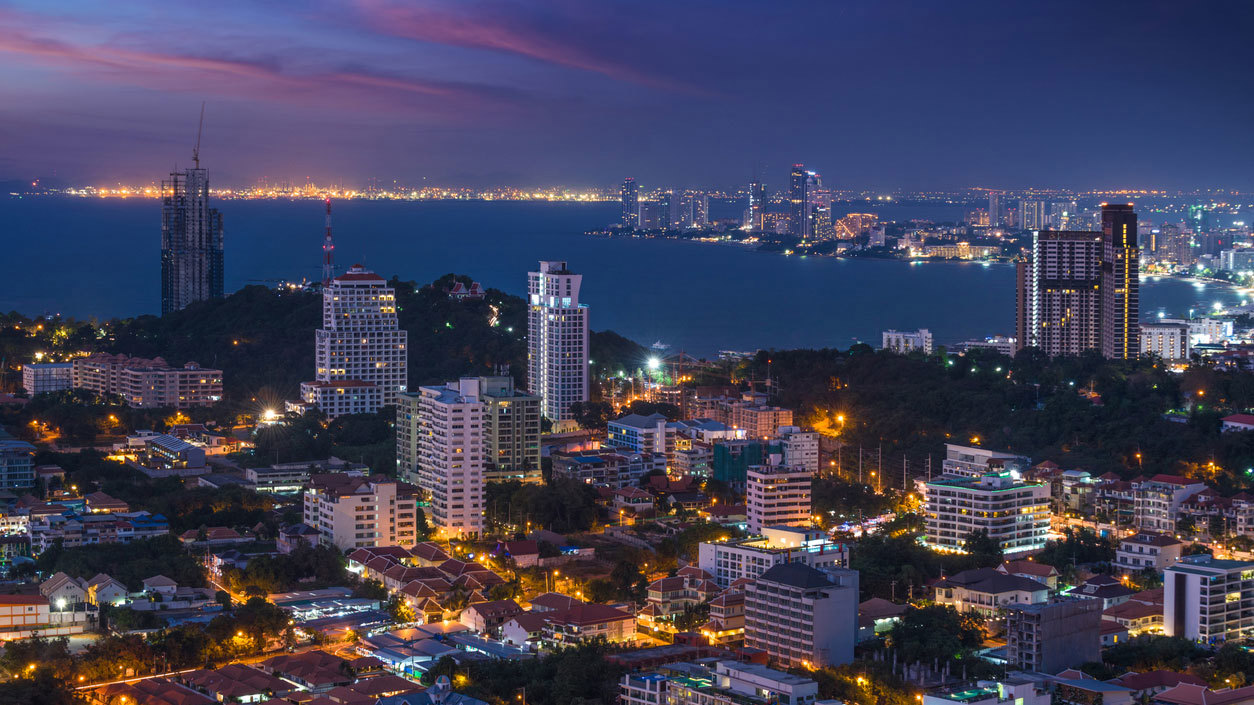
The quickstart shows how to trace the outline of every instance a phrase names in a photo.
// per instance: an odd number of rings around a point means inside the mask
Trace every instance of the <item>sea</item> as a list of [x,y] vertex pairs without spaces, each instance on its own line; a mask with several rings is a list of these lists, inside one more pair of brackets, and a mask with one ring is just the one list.
[[[588,203],[355,200],[333,204],[336,267],[360,263],[386,276],[426,283],[448,272],[469,275],[484,285],[524,296],[529,272],[542,260],[563,260],[584,276],[582,291],[594,331],[610,329],[647,346],[657,343],[700,356],[763,348],[846,347],[858,341],[878,344],[882,330],[928,328],[939,345],[1014,331],[1014,265],[784,256],[737,245],[588,235],[618,219],[617,203]],[[4,195],[0,199],[0,310],[103,319],[158,312],[160,291],[160,205],[156,200]],[[312,200],[218,200],[225,222],[227,289],[320,277],[324,221],[323,203]],[[1142,308],[1145,318],[1186,315],[1242,303],[1247,296],[1227,285],[1174,278],[1153,278],[1142,282]],[[885,218],[956,220],[964,208],[950,205],[904,204],[872,207]],[[714,204],[711,215],[735,212],[735,204]]]

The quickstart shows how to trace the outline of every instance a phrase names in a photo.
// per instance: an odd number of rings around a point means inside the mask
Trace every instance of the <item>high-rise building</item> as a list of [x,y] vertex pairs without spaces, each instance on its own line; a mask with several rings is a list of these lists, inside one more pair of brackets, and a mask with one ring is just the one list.
[[1057,201],[1049,204],[1049,215],[1046,227],[1053,230],[1077,230],[1081,228],[1077,227],[1080,217],[1077,201]]
[[820,448],[819,433],[811,431],[803,431],[797,426],[783,426],[778,428],[782,453],[783,464],[805,470],[814,475],[818,475],[820,463]]
[[1035,337],[1029,335],[1031,322],[1030,313],[1030,297],[1029,283],[1031,279],[1031,259],[1015,259],[1015,294],[1016,304],[1014,352],[1034,344]]
[[1020,199],[1019,204],[1019,215],[1021,227],[1026,230],[1038,230],[1046,228],[1048,215],[1044,201],[1035,199]]
[[621,190],[622,216],[621,221],[624,228],[634,229],[639,227],[639,210],[638,187],[633,177],[626,177],[622,185]]
[[223,221],[220,211],[209,207],[209,185],[206,170],[198,167],[180,172],[172,172],[169,179],[162,181],[161,192],[163,201],[162,216],[161,260],[162,266],[161,309],[162,315],[180,310],[195,302],[222,297],[224,293],[224,270]]
[[1002,193],[990,190],[988,197],[988,223],[989,227],[997,227],[1004,224],[1006,215],[1002,201]]
[[800,562],[819,570],[848,567],[849,545],[833,541],[822,528],[777,526],[764,528],[759,535],[741,539],[702,542],[698,548],[698,567],[715,577],[715,582],[723,588],[741,579],[754,580],[770,567],[789,562]]
[[901,354],[907,354],[913,351],[921,351],[926,354],[931,354],[933,350],[933,336],[928,329],[921,329],[914,331],[906,331],[888,330],[882,332],[882,348]]
[[931,547],[945,551],[963,551],[967,537],[974,532],[984,530],[999,544],[1006,555],[1022,554],[1044,548],[1050,525],[1050,488],[1049,484],[1027,482],[1018,478],[1018,473],[1008,471],[977,477],[947,475],[924,484],[925,542]]
[[1086,350],[1100,348],[1101,281],[1102,233],[1043,230],[1034,232],[1030,275],[1024,283],[1027,320],[1025,345],[1039,348],[1050,356],[1076,355]]
[[[399,328],[395,292],[380,275],[354,264],[347,272],[333,279],[323,290],[323,325],[316,333],[316,367],[315,382],[302,383],[302,398],[318,403],[329,393],[344,394],[373,385],[379,393],[361,393],[363,404],[353,409],[358,413],[370,413],[378,410],[378,405],[395,405],[399,397],[407,388],[407,332]],[[323,412],[332,413],[320,404]]]
[[1254,603],[1254,563],[1241,561],[1215,559],[1209,553],[1181,558],[1180,562],[1167,567],[1164,572],[1164,634],[1170,637],[1180,637],[1210,645],[1231,641],[1242,641],[1249,637],[1254,629],[1254,617],[1251,613],[1251,607]]
[[303,496],[303,522],[318,531],[320,544],[342,550],[365,547],[386,546],[412,546],[416,540],[416,491],[412,486],[380,475],[365,477],[341,473],[313,475]]
[[529,273],[528,363],[528,390],[543,399],[543,414],[556,424],[572,421],[571,404],[588,401],[589,385],[589,313],[587,305],[579,302],[582,275],[572,273],[564,261],[541,261],[539,270]]
[[749,183],[749,225],[752,230],[760,232],[763,228],[763,216],[766,196],[764,184],[760,181],[755,179]]
[[748,530],[755,535],[767,527],[782,526],[804,526],[811,523],[811,495],[812,473],[804,468],[782,465],[782,456],[771,456],[771,464],[748,467],[746,479],[746,510]]
[[789,203],[789,234],[802,239],[808,239],[810,232],[810,207],[807,190],[809,179],[803,164],[795,164],[790,174]]
[[72,374],[73,364],[69,362],[57,363],[27,363],[22,365],[22,373],[23,387],[28,395],[32,395],[61,391],[72,388]]
[[[428,519],[441,538],[478,536],[483,530],[485,448],[484,437],[484,407],[480,392],[480,381],[476,378],[465,378],[445,385],[419,387],[417,396],[417,418],[415,424],[417,441],[416,482],[429,498]],[[406,408],[413,407],[413,395],[407,395]]]
[[1131,204],[1102,204],[1102,228],[1103,250],[1101,288],[1101,352],[1107,359],[1129,359],[1138,357],[1140,352],[1139,315],[1139,249],[1137,235],[1137,218]]
[[484,439],[485,443],[484,472],[485,482],[497,482],[515,480],[530,483],[541,483],[541,454],[540,443],[542,398],[516,389],[511,376],[478,377],[479,394],[484,406]]
[[745,648],[764,650],[772,661],[788,666],[817,667],[841,665],[852,661],[858,621],[858,571],[841,568],[818,570],[799,561],[772,566],[746,587],[745,610]]

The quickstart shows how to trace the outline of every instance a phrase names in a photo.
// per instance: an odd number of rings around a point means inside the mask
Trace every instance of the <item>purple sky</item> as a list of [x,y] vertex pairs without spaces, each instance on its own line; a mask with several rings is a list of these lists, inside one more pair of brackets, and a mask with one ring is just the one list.
[[768,183],[778,187],[794,161],[805,161],[838,188],[1068,187],[1254,188],[1254,40],[1254,3],[1242,0],[1212,2],[1043,0],[1038,2],[842,0],[540,1],[303,0],[179,2],[0,0],[0,180],[55,176],[70,183],[148,182],[189,159],[201,100],[208,102],[201,158],[217,184],[246,185],[258,179],[422,183],[470,185],[607,185],[630,173],[647,186],[737,186],[760,164]]

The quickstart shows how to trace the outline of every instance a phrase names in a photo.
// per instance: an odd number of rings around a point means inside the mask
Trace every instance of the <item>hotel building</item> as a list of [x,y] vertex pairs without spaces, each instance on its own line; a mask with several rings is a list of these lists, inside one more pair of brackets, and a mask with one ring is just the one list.
[[560,428],[573,425],[572,404],[589,400],[589,318],[587,305],[579,302],[582,275],[571,272],[564,261],[541,261],[539,271],[529,272],[528,365],[528,390],[543,399],[542,413]]
[[1050,523],[1050,488],[1048,484],[1027,482],[1016,478],[1011,471],[975,477],[947,476],[924,483],[925,542],[934,549],[963,552],[966,538],[975,531],[986,530],[991,538],[998,541],[1007,556],[1044,548]]
[[212,405],[222,400],[222,370],[202,368],[195,362],[188,362],[182,367],[170,367],[162,357],[152,359],[98,353],[72,361],[72,387],[102,394],[116,394],[122,396],[127,404],[134,408],[184,408]]

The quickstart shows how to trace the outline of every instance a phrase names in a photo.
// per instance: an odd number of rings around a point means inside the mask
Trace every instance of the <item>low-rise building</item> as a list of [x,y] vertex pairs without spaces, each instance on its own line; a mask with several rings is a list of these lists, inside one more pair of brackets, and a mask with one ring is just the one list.
[[1049,690],[1039,683],[1024,679],[1007,679],[1003,681],[978,681],[974,686],[962,685],[951,688],[941,688],[925,692],[922,697],[922,705],[1049,705],[1051,701]]
[[324,412],[329,419],[344,415],[375,413],[383,404],[384,391],[373,382],[353,379],[342,379],[334,381],[312,381],[302,382],[300,388],[300,402],[294,405],[289,402],[287,410],[296,413],[303,413],[312,407]]
[[1167,567],[1180,559],[1184,544],[1170,535],[1158,532],[1142,531],[1121,539],[1114,564],[1119,569],[1126,573],[1134,573],[1149,569],[1161,573]]
[[745,612],[745,647],[764,651],[773,661],[792,667],[840,665],[852,661],[858,626],[858,575],[856,571],[840,568],[819,571],[802,563],[791,562],[772,567],[746,587]]
[[1009,605],[1045,603],[1049,596],[1049,587],[1036,580],[1002,573],[992,567],[962,571],[939,580],[932,585],[934,601],[940,604],[949,605],[962,612],[975,612],[988,619],[999,617],[1003,609]]
[[1154,322],[1141,322],[1140,327],[1140,349],[1142,355],[1154,355],[1167,361],[1187,361],[1190,356],[1190,333],[1188,324],[1178,323]]
[[68,390],[73,387],[72,363],[29,363],[22,365],[22,375],[23,387],[28,395],[34,395]]
[[222,370],[202,368],[195,362],[189,362],[181,367],[173,367],[160,357],[152,359],[97,353],[72,361],[72,382],[74,387],[103,394],[116,394],[121,396],[128,405],[134,408],[175,408],[179,409],[216,404],[222,400]]
[[1129,600],[1103,610],[1102,616],[1104,620],[1115,622],[1126,629],[1130,637],[1134,637],[1144,634],[1161,634],[1163,630],[1163,606],[1159,604],[1150,604],[1134,600]]
[[921,351],[926,354],[931,354],[933,350],[933,336],[928,329],[921,329],[914,331],[906,331],[888,330],[882,332],[882,348],[900,354],[904,354],[914,351]]
[[723,588],[741,579],[755,579],[767,570],[777,565],[797,561],[819,570],[848,566],[850,548],[845,544],[833,542],[822,529],[779,526],[763,528],[761,535],[739,540],[704,542],[698,548],[698,567],[714,577],[714,581]]
[[1013,575],[1034,580],[1043,584],[1052,590],[1057,588],[1058,570],[1050,565],[1029,560],[1016,560],[1014,561],[1005,561],[997,567],[998,572],[1008,575]]
[[416,542],[415,514],[417,490],[410,485],[381,476],[365,478],[342,474],[320,474],[312,477],[304,498],[304,523],[320,531],[322,545],[332,545],[342,550],[353,548],[381,546],[410,546]]
[[620,684],[620,704],[625,705],[657,705],[662,702],[671,705],[813,705],[817,699],[818,685],[812,679],[769,668],[764,665],[725,660],[711,664],[678,663],[669,665],[657,673],[631,674],[624,676]]

